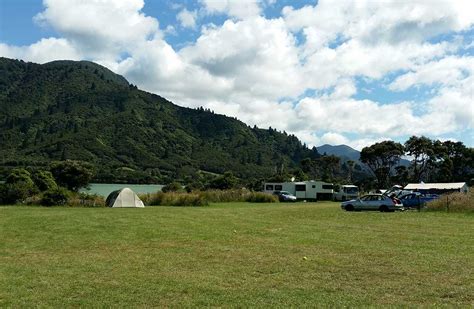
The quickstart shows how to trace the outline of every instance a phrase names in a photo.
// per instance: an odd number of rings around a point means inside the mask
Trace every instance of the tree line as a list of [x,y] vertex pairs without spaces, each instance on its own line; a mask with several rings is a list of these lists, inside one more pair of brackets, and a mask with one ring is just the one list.
[[[376,180],[376,184],[378,188],[388,187],[394,183],[403,184],[411,182],[417,183],[422,182],[470,182],[474,176],[474,149],[467,147],[461,142],[432,140],[424,136],[418,137],[412,135],[403,145],[397,142],[391,141],[385,141],[363,148],[360,155],[360,161],[367,165]],[[402,156],[407,156],[411,161],[409,167],[398,165]]]

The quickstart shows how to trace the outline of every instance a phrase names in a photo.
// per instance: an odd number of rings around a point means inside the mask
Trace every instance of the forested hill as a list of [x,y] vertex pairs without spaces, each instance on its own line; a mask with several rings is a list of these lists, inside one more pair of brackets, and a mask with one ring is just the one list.
[[308,149],[294,136],[275,131],[249,127],[241,121],[205,110],[180,107],[159,96],[142,91],[130,84],[122,77],[99,65],[90,62],[56,61],[42,65],[4,58],[0,58],[0,153],[1,167],[5,169],[14,166],[44,166],[55,160],[76,159],[90,162],[97,168],[99,181],[120,181],[134,179],[160,182],[189,177],[202,172],[221,173],[231,171],[243,178],[261,177],[270,175],[283,166],[289,168],[296,166],[303,158],[315,158],[319,156],[316,148]]

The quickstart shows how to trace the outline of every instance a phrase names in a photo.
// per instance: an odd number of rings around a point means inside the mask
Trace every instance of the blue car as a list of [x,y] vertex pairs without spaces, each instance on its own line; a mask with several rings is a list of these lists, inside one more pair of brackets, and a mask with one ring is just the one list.
[[417,208],[421,207],[427,203],[428,202],[439,198],[439,195],[435,194],[422,194],[418,192],[411,192],[413,193],[408,193],[400,196],[399,198],[403,204],[404,208]]

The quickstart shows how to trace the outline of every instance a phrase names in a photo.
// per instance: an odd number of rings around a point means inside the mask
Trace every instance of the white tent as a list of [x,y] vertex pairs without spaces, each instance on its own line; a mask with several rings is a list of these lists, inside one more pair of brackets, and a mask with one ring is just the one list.
[[122,188],[124,189],[117,190],[110,193],[106,200],[106,205],[109,207],[144,207],[144,204],[134,191],[128,188]]

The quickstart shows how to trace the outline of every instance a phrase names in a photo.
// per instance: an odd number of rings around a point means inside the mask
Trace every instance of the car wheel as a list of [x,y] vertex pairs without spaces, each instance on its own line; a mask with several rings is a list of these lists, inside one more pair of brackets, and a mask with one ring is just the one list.
[[379,207],[379,211],[382,212],[388,212],[389,210],[387,206],[383,205]]
[[345,208],[346,211],[354,211],[354,209],[353,205],[346,205]]

